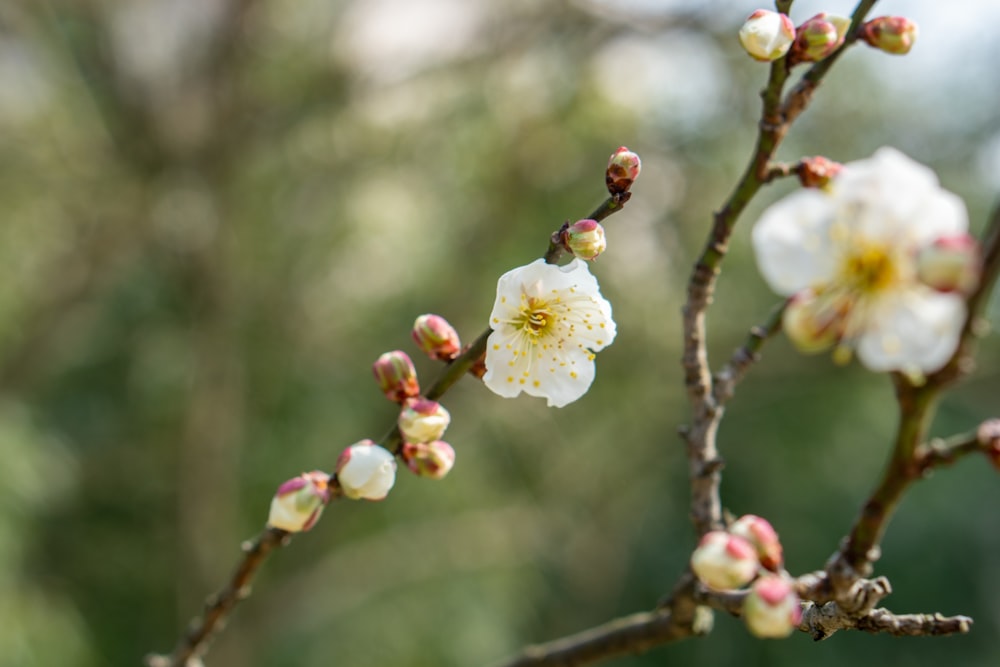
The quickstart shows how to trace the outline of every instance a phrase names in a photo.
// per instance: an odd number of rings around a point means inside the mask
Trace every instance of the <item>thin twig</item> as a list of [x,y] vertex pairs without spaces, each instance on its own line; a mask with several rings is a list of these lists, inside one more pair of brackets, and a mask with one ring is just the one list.
[[277,528],[268,528],[253,539],[242,545],[244,555],[226,586],[208,598],[202,615],[193,619],[172,653],[168,656],[154,654],[146,657],[145,662],[148,667],[188,667],[191,663],[196,664],[207,651],[212,639],[224,626],[226,620],[238,603],[250,595],[252,583],[259,569],[270,554],[278,548],[285,546],[290,542],[291,534]]
[[[784,58],[773,62],[767,84],[761,93],[762,110],[755,150],[743,174],[721,209],[715,213],[713,225],[705,245],[693,268],[688,284],[687,299],[683,309],[683,333],[684,349],[682,359],[688,396],[692,411],[692,425],[682,430],[688,449],[692,520],[699,535],[722,526],[721,503],[718,495],[721,476],[716,438],[723,411],[713,390],[706,344],[706,313],[713,300],[716,281],[735,223],[751,199],[772,176],[770,171],[776,151],[792,123],[808,105],[814,92],[836,59],[856,39],[852,36],[835,54],[813,66],[794,89],[782,100],[783,89],[789,75],[788,64]],[[852,26],[858,27],[877,0],[861,0],[852,16]],[[779,11],[787,11],[792,2],[777,2]]]
[[[169,656],[153,654],[146,657],[147,667],[195,667],[208,649],[210,640],[223,628],[228,617],[239,603],[250,595],[249,585],[261,565],[277,546],[283,546],[290,541],[291,533],[273,528],[267,528],[244,546],[244,554],[229,582],[206,602],[205,612],[191,621],[187,631]],[[483,356],[491,329],[486,329],[457,357],[444,368],[424,395],[434,401],[444,395]],[[589,216],[593,219],[602,220],[620,210],[629,197],[620,195],[609,197]],[[393,426],[380,443],[399,457],[403,439],[397,426]],[[334,478],[330,482],[331,499],[340,497],[342,493]]]
[[751,329],[744,344],[734,352],[729,361],[715,375],[713,381],[713,397],[718,405],[724,405],[732,396],[736,385],[743,377],[751,365],[758,360],[760,351],[766,341],[781,329],[782,320],[787,304],[787,300],[774,307],[763,324],[755,326]]

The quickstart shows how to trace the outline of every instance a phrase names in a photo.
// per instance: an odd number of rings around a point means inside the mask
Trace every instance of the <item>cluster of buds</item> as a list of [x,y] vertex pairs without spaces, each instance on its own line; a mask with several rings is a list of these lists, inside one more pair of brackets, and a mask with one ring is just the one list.
[[437,479],[443,478],[453,467],[455,459],[454,449],[441,439],[450,422],[450,414],[439,402],[423,398],[417,398],[406,401],[400,412],[397,424],[404,441],[401,450],[401,457],[409,469],[417,475]]
[[629,190],[641,171],[641,161],[638,155],[622,145],[610,156],[606,172],[606,184],[609,193],[623,203],[630,195]]
[[727,531],[712,531],[705,534],[690,558],[691,568],[697,578],[706,586],[715,590],[727,590],[740,589],[754,581],[744,603],[744,618],[750,631],[761,637],[786,637],[798,625],[800,618],[799,600],[783,572],[783,559],[782,548],[777,534],[769,522],[759,516],[745,515],[733,523]]
[[[372,368],[381,389],[388,399],[401,405],[397,425],[403,440],[399,453],[403,461],[410,470],[421,476],[439,479],[445,476],[454,465],[455,450],[441,438],[450,422],[450,414],[439,402],[422,397],[413,363],[405,353],[399,350],[382,354]],[[455,359],[462,351],[461,342],[455,329],[447,320],[437,314],[423,314],[416,318],[411,334],[418,347],[432,359],[449,362]]]
[[[816,62],[827,58],[843,45],[851,23],[849,18],[823,13],[817,14],[796,28],[787,15],[769,10],[759,9],[752,13],[743,24],[738,33],[739,40],[745,51],[756,60],[766,62],[777,60],[787,55],[790,65],[806,62]],[[882,16],[867,22],[858,29],[857,37],[871,46],[892,54],[907,54],[912,47],[918,34],[917,24],[904,17]]]

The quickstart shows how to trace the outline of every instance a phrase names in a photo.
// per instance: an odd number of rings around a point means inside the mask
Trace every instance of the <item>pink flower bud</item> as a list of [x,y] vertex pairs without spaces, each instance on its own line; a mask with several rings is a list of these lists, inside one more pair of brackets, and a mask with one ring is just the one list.
[[754,583],[750,592],[744,601],[744,620],[750,631],[759,638],[785,638],[801,623],[801,608],[799,598],[788,581],[781,576],[773,575],[763,575]]
[[343,451],[337,461],[336,478],[345,496],[351,499],[383,500],[395,482],[396,463],[393,455],[385,449],[366,439],[352,445]]
[[777,534],[773,527],[767,520],[755,515],[744,515],[735,521],[728,529],[731,534],[744,538],[754,547],[761,564],[764,568],[774,571],[780,569],[783,563],[783,550]]
[[832,179],[842,171],[843,165],[821,156],[803,158],[800,162],[797,171],[801,183],[804,187],[826,189]]
[[638,155],[622,145],[610,156],[606,172],[606,183],[608,191],[613,195],[627,193],[641,171],[641,161]]
[[415,443],[424,443],[433,441],[441,438],[450,422],[450,413],[437,402],[423,398],[409,399],[404,405],[398,418],[398,426],[405,441]]
[[420,391],[415,369],[409,356],[404,352],[396,350],[381,355],[373,365],[373,372],[380,388],[390,401],[401,403],[407,399],[418,396]]
[[412,330],[412,337],[420,349],[433,359],[449,361],[455,358],[461,352],[461,343],[458,334],[448,321],[439,315],[431,314],[425,314],[417,317]]
[[890,54],[902,55],[908,53],[912,47],[918,35],[918,28],[916,23],[904,17],[892,16],[881,16],[863,24],[860,30],[860,38],[873,47]]
[[271,503],[267,525],[291,532],[307,531],[316,523],[325,505],[330,500],[329,475],[320,471],[313,471],[288,480],[279,486]]
[[782,57],[788,52],[796,37],[795,28],[789,17],[783,14],[763,9],[758,9],[750,15],[739,31],[739,41],[750,56],[759,61],[772,61]]
[[740,588],[750,582],[758,573],[759,563],[754,547],[743,538],[723,531],[713,531],[705,534],[692,554],[690,562],[693,571],[700,581],[710,588],[721,590]]
[[941,237],[920,250],[917,257],[917,273],[920,281],[936,290],[943,292],[957,292],[963,294],[970,294],[979,284],[981,264],[981,257],[978,245],[974,238],[967,234]]
[[455,451],[448,443],[439,440],[426,443],[411,443],[407,442],[403,444],[401,455],[404,462],[411,471],[420,476],[435,479],[440,479],[446,476],[453,466],[455,459]]
[[809,19],[796,29],[796,36],[791,51],[791,58],[796,62],[817,62],[827,57],[843,44],[846,32],[850,25],[850,19],[821,13]]
[[563,232],[563,242],[565,246],[575,257],[585,260],[593,260],[603,252],[607,246],[604,229],[597,221],[589,219],[576,221]]

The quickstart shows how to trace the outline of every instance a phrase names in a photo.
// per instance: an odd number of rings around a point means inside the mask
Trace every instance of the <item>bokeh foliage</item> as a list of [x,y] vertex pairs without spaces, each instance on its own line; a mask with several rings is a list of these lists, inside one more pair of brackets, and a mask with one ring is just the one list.
[[[459,463],[449,478],[437,483],[405,475],[384,504],[335,503],[315,530],[275,557],[209,657],[210,666],[484,665],[520,647],[654,605],[680,572],[694,543],[687,516],[686,461],[675,430],[687,418],[680,370],[679,311],[687,272],[711,219],[749,155],[764,69],[739,52],[732,34],[744,11],[725,2],[677,3],[625,13],[612,2],[245,0],[15,0],[0,7],[0,452],[0,663],[29,666],[137,665],[145,651],[167,649],[206,593],[219,585],[238,556],[238,542],[260,529],[275,485],[305,469],[330,468],[344,445],[384,434],[395,415],[370,378],[369,364],[385,349],[412,349],[407,328],[422,311],[443,314],[470,340],[484,327],[499,273],[540,256],[552,230],[602,200],[604,159],[620,143],[641,153],[645,167],[630,205],[607,224],[610,249],[593,267],[615,312],[620,337],[598,358],[598,380],[584,400],[559,411],[527,398],[503,401],[467,378],[446,399]],[[762,513],[779,528],[793,573],[819,568],[844,534],[881,466],[894,426],[892,391],[886,378],[797,354],[779,337],[739,390],[723,424],[724,502],[734,513]],[[720,616],[714,635],[615,664],[874,665],[997,664],[1000,595],[994,571],[1000,541],[997,474],[978,459],[964,461],[914,489],[889,532],[879,571],[893,579],[893,610],[972,614],[978,624],[967,638],[911,640],[841,634],[817,646],[801,635],[784,642],[752,641],[738,621]],[[859,49],[839,64],[781,152],[786,159],[819,153],[847,162],[888,143],[937,168],[945,185],[967,199],[975,226],[984,219],[997,178],[984,178],[981,147],[998,137],[996,72],[908,82],[898,60]],[[794,186],[785,182],[768,189],[739,229],[711,319],[712,351],[720,362],[773,304],[748,251],[748,225],[763,206]],[[998,413],[997,335],[983,342],[979,371],[943,402],[934,433],[954,434]],[[425,383],[434,375],[432,362],[417,360]],[[937,99],[912,92],[930,87],[947,94]]]

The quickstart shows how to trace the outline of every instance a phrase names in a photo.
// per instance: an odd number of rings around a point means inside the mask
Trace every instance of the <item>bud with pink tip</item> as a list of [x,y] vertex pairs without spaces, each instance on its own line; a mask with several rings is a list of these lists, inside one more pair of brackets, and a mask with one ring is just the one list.
[[563,244],[575,257],[585,260],[593,260],[603,252],[607,246],[604,229],[597,221],[590,219],[584,219],[569,225],[563,233]]
[[390,401],[401,403],[407,399],[418,396],[420,392],[415,369],[411,359],[406,353],[399,350],[395,350],[381,355],[373,365],[373,372],[380,388]]
[[338,458],[336,470],[336,479],[346,497],[353,499],[381,500],[385,498],[395,482],[396,463],[393,455],[387,450],[366,439],[352,445],[344,450]]
[[279,486],[272,500],[267,525],[290,532],[308,531],[318,520],[326,503],[330,501],[329,475],[320,471],[312,471],[286,481]]
[[826,189],[832,179],[842,171],[844,165],[821,156],[803,158],[796,169],[800,182],[804,187]]
[[641,161],[638,155],[622,145],[610,156],[606,172],[606,183],[608,191],[613,195],[618,195],[628,192],[641,170]]
[[419,476],[434,479],[440,479],[446,476],[453,466],[455,461],[455,451],[448,443],[440,440],[436,440],[428,443],[413,443],[407,442],[402,445],[401,457],[408,468]]
[[796,62],[816,62],[824,59],[830,55],[843,44],[846,33],[850,25],[850,19],[819,12],[796,29],[796,36],[791,51],[790,58]]
[[967,234],[941,237],[920,250],[917,257],[918,280],[940,292],[957,292],[963,294],[969,294],[978,286],[980,278],[981,258],[979,247],[974,238]]
[[744,620],[749,630],[756,636],[762,638],[785,638],[801,623],[801,608],[800,601],[789,581],[779,575],[763,575],[755,582],[744,601]]
[[729,528],[730,533],[746,539],[754,548],[762,566],[767,569],[773,571],[779,570],[783,563],[783,550],[777,534],[773,527],[767,520],[755,515],[748,514],[737,519]]
[[791,47],[796,37],[794,25],[787,15],[768,10],[760,9],[752,13],[740,29],[738,34],[740,42],[748,54],[756,60],[766,62],[775,60],[785,55]]
[[892,16],[882,16],[867,22],[861,27],[859,35],[861,39],[871,46],[890,54],[901,55],[908,53],[911,49],[918,35],[918,25],[906,17]]
[[461,352],[461,344],[458,333],[446,319],[436,314],[423,314],[416,318],[412,331],[412,337],[420,349],[433,359],[449,361],[455,358]]
[[692,570],[701,582],[712,589],[723,590],[740,588],[750,582],[756,576],[760,564],[753,546],[744,538],[721,531],[712,531],[705,534],[692,554],[690,562]]
[[409,399],[404,405],[398,418],[398,426],[405,442],[424,443],[433,441],[441,438],[450,422],[450,413],[437,402],[425,398]]

